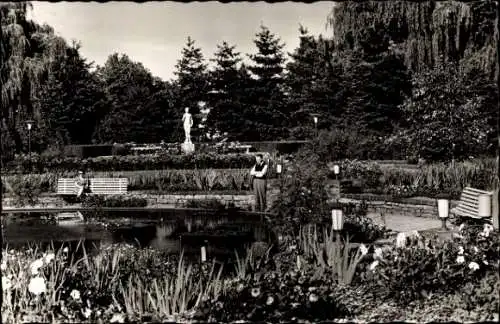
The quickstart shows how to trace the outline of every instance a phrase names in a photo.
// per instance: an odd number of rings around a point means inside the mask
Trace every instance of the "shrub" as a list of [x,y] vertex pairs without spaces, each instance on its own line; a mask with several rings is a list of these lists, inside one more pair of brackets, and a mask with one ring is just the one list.
[[164,153],[157,155],[136,155],[126,156],[98,157],[83,159],[76,157],[52,158],[49,159],[35,154],[30,158],[26,155],[19,155],[5,166],[6,172],[25,173],[31,172],[36,173],[50,172],[75,171],[81,169],[91,170],[95,172],[100,171],[125,171],[148,170],[181,169],[206,169],[210,168],[217,169],[227,168],[232,169],[251,168],[255,162],[254,156],[245,154],[238,154],[222,155],[210,153],[211,154],[204,153],[188,155],[175,155]]
[[228,287],[226,293],[212,300],[208,300],[202,304],[200,310],[201,318],[208,321],[229,322],[243,319],[254,322],[274,322],[304,320],[314,321],[329,320],[346,316],[348,312],[347,308],[342,304],[340,299],[335,298],[332,293],[336,285],[327,280],[321,280],[327,278],[310,267],[309,271],[267,271],[252,279],[233,281],[230,287]]
[[454,293],[464,288],[465,283],[477,284],[482,278],[490,273],[497,273],[499,266],[499,240],[498,233],[493,231],[491,227],[485,227],[482,231],[472,228],[467,228],[461,237],[454,242],[440,242],[423,240],[412,246],[386,251],[382,259],[376,261],[379,265],[374,264],[372,269],[368,270],[365,284],[372,285],[374,293],[378,294],[380,298],[391,298],[403,304],[407,304],[419,298],[426,297],[431,293]]
[[147,199],[143,198],[135,197],[111,196],[90,195],[84,197],[82,202],[82,206],[86,208],[114,207],[147,207],[148,203]]
[[19,207],[29,205],[34,205],[38,203],[40,195],[42,190],[43,184],[40,178],[22,175],[17,176],[13,177],[9,181],[5,181],[4,184],[6,190],[12,194],[14,199],[14,204]]

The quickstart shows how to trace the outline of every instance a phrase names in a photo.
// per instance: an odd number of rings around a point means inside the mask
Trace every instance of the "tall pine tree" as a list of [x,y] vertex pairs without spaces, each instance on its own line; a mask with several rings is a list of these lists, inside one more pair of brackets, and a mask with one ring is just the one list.
[[253,77],[248,94],[252,102],[252,106],[246,112],[245,117],[247,124],[246,131],[243,137],[254,140],[276,140],[287,136],[285,132],[288,122],[289,112],[284,101],[285,97],[284,91],[283,76],[285,58],[283,50],[285,44],[265,26],[261,26],[261,30],[256,35],[254,42],[257,48],[257,54],[248,55],[252,62],[248,67]]
[[208,89],[207,67],[200,47],[195,47],[195,41],[188,36],[186,45],[182,50],[182,56],[175,66],[176,70],[174,73],[177,77],[175,82],[176,90],[176,94],[178,99],[176,105],[179,109],[179,115],[182,116],[185,107],[189,107],[191,114],[195,115],[200,113],[198,105],[198,102],[202,101],[206,101]]
[[245,83],[249,78],[241,64],[242,59],[239,52],[235,52],[235,46],[230,46],[227,42],[223,42],[221,45],[217,45],[217,49],[214,58],[210,60],[215,63],[215,67],[210,73],[210,94],[208,102],[211,109],[207,121],[208,126],[212,132],[218,131],[222,133],[227,132],[233,137],[238,138],[245,124],[241,114],[244,110],[244,104],[242,101],[245,89]]

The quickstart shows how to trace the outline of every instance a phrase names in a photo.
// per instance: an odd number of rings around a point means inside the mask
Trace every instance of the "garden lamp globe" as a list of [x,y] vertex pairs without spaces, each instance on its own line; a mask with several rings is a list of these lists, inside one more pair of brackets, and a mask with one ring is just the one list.
[[334,173],[336,176],[339,175],[340,171],[340,169],[339,165],[334,165],[333,169]]
[[282,170],[282,165],[279,163],[278,163],[276,168],[276,172],[279,174],[281,174]]

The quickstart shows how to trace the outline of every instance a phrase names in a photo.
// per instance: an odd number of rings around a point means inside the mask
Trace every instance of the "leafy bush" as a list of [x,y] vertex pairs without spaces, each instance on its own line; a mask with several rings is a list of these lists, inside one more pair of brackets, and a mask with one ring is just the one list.
[[28,155],[19,155],[5,166],[6,172],[25,173],[31,172],[36,173],[51,172],[76,171],[81,169],[95,171],[125,171],[148,170],[181,169],[205,169],[209,168],[218,169],[227,168],[232,169],[247,168],[251,168],[255,162],[253,155],[243,154],[237,154],[223,155],[211,153],[209,154],[204,153],[188,155],[174,155],[164,153],[157,155],[138,155],[126,156],[98,157],[83,159],[75,157],[68,157],[52,159],[33,154],[31,158],[31,164]]
[[22,175],[17,176],[13,177],[9,181],[5,181],[3,185],[9,193],[13,196],[14,200],[14,204],[19,207],[29,205],[34,205],[38,203],[39,199],[44,183],[42,183],[41,179],[35,177]]
[[90,195],[84,197],[82,202],[82,206],[88,208],[113,207],[147,207],[148,203],[147,199],[143,198],[135,197],[113,196]]
[[328,276],[314,270],[310,267],[309,271],[267,271],[256,277],[243,280],[233,281],[230,287],[228,287],[226,293],[212,300],[207,301],[201,305],[200,317],[209,321],[230,322],[243,319],[255,322],[274,322],[304,320],[316,321],[327,320],[346,316],[348,312],[346,307],[342,304],[340,299],[335,298],[332,293],[336,285],[327,280]]
[[214,209],[219,210],[233,207],[234,209],[234,206],[227,205],[219,200],[215,199],[207,199],[203,200],[199,199],[190,199],[192,200],[188,200],[184,206],[188,208],[195,208],[210,209]]
[[466,283],[477,284],[482,278],[490,273],[497,273],[499,268],[499,241],[498,232],[494,231],[490,225],[481,231],[473,228],[466,229],[461,237],[454,242],[438,242],[424,239],[409,247],[405,247],[388,250],[367,273],[365,284],[373,286],[373,292],[383,298],[391,298],[403,304],[407,304],[419,298],[427,297],[432,293],[453,293],[462,289]]

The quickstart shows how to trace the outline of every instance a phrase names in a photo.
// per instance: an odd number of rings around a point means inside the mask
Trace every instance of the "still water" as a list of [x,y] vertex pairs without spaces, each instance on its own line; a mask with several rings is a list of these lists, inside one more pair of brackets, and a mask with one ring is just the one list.
[[272,245],[275,241],[275,236],[262,220],[260,215],[235,211],[172,210],[137,210],[101,211],[91,210],[81,212],[84,218],[94,220],[80,223],[70,222],[58,222],[55,213],[15,213],[2,215],[2,223],[4,239],[4,248],[13,249],[27,247],[35,244],[47,247],[53,244],[55,248],[65,245],[75,246],[80,240],[88,251],[94,251],[104,245],[120,243],[127,243],[141,248],[148,247],[177,254],[184,250],[185,256],[192,258],[199,258],[201,246],[206,246],[207,258],[230,259],[234,257],[236,251],[240,256],[252,242],[264,242]]

